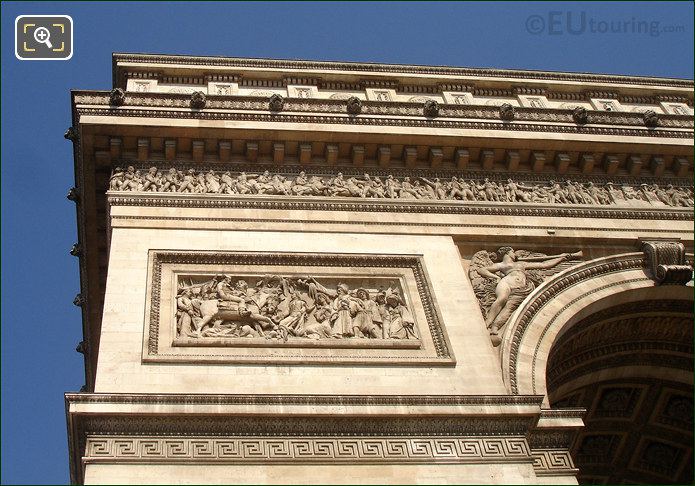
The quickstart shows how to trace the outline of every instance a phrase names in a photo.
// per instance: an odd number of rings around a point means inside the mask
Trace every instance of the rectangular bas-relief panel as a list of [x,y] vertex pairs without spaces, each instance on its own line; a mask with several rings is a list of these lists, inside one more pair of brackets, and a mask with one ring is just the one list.
[[386,255],[176,251],[150,250],[149,254],[143,354],[143,362],[286,364],[439,365],[454,366],[455,360],[421,255]]

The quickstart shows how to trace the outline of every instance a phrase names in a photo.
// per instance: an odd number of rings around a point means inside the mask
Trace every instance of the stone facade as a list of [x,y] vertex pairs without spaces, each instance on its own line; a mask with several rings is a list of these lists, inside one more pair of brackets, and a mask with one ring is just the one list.
[[[77,204],[79,241],[70,252],[80,258],[81,287],[74,304],[82,306],[86,381],[83,392],[66,394],[72,481],[80,483],[274,483],[567,483],[645,479],[658,482],[692,479],[691,434],[667,435],[692,409],[692,328],[689,339],[683,322],[692,322],[693,208],[693,105],[691,80],[394,65],[114,54],[114,90],[72,92],[73,125],[65,134],[75,147],[76,185],[67,196]],[[650,427],[647,434],[610,422],[616,417]],[[661,333],[651,332],[653,322],[663,322]],[[639,419],[649,407],[659,414]]]

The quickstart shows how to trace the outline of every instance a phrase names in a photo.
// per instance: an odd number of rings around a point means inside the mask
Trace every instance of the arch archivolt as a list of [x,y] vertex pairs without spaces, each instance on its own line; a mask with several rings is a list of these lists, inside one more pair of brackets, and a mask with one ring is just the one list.
[[511,317],[506,327],[501,344],[501,360],[504,379],[510,392],[514,394],[545,395],[544,405],[549,406],[546,384],[546,368],[552,344],[576,323],[590,315],[612,307],[650,299],[654,300],[665,299],[694,300],[692,287],[677,285],[656,286],[647,268],[644,252],[634,252],[601,258],[582,263],[557,274],[533,291]]

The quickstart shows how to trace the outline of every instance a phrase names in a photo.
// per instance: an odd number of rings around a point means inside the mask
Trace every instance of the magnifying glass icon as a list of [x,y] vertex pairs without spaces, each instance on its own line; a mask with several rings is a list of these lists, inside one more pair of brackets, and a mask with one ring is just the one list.
[[47,47],[52,49],[52,45],[50,41],[50,31],[45,27],[38,27],[34,32],[33,36],[36,42],[45,44]]

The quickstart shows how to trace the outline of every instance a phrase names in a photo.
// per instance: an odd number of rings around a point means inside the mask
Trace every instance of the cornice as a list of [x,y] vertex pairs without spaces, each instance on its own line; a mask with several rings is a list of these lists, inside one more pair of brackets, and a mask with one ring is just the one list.
[[422,405],[435,406],[484,405],[488,406],[509,405],[519,405],[540,406],[544,397],[540,395],[345,395],[313,394],[268,394],[264,395],[250,394],[129,394],[107,393],[65,393],[66,403],[160,404],[254,405],[303,405],[374,406],[379,405],[402,406],[417,406]]
[[269,111],[269,98],[254,96],[206,96],[205,109],[190,109],[191,95],[164,93],[126,93],[124,105],[117,107],[110,105],[109,93],[96,91],[75,91],[73,99],[78,116],[108,116],[247,121],[253,122],[363,125],[509,131],[552,132],[573,134],[693,139],[693,117],[680,115],[659,115],[659,127],[646,128],[642,113],[620,112],[588,111],[590,123],[578,124],[573,121],[573,111],[569,109],[514,107],[514,120],[501,121],[499,107],[479,105],[458,105],[440,104],[439,114],[436,118],[424,116],[422,103],[362,101],[362,112],[356,116],[347,114],[347,100],[305,99],[288,99],[284,101],[282,112],[273,113]]
[[260,69],[279,70],[288,69],[308,71],[323,71],[347,73],[377,73],[391,75],[407,74],[464,77],[485,77],[507,79],[554,81],[586,83],[631,84],[639,86],[651,86],[683,88],[693,88],[693,80],[682,79],[601,74],[482,68],[474,68],[396,64],[293,60],[171,55],[157,54],[113,53],[114,86],[117,79],[120,65],[126,63],[150,64],[149,69],[156,69],[156,65],[181,65],[195,69],[213,66],[240,69]]
[[[569,436],[564,425],[542,432],[542,449],[531,450],[527,439],[535,434],[538,417],[550,414],[555,417],[576,416],[575,410],[540,411],[543,396],[501,395],[228,395],[67,393],[65,397],[69,434],[72,480],[82,482],[85,463],[239,464],[310,463],[397,464],[412,462],[443,463],[533,463],[538,475],[563,475],[576,473],[569,458],[566,443]],[[252,406],[256,413],[250,416],[247,409],[231,412],[230,405]],[[321,413],[321,406],[329,406],[328,413]],[[334,412],[335,407],[345,408],[339,415]],[[408,407],[419,407],[415,415]],[[212,406],[216,412],[211,415],[207,406]],[[277,414],[277,406],[283,410],[282,416]]]

